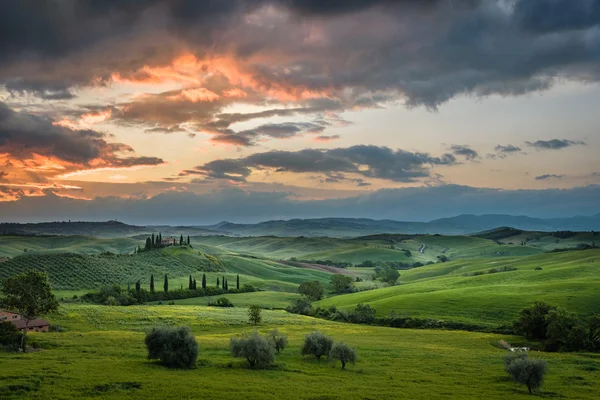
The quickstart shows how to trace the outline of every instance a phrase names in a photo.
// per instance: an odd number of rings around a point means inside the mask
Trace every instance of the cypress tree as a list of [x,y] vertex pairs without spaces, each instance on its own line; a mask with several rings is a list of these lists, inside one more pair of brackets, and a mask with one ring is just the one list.
[[221,282],[221,287],[224,291],[225,287],[225,278],[223,275]]
[[236,289],[238,289],[239,291],[240,287],[240,283],[239,274],[237,274],[236,283]]
[[154,278],[152,274],[150,280],[150,292],[153,293],[155,292]]
[[151,241],[149,237],[146,239],[145,250],[150,250],[151,248]]
[[188,287],[190,291],[191,290],[193,289],[193,282],[191,274],[189,277],[189,283]]
[[187,245],[190,245],[190,237],[188,234],[187,239]]
[[220,286],[220,282],[219,277],[217,277],[217,281],[216,286],[218,289]]
[[228,291],[228,281],[229,280],[225,279],[225,291]]
[[197,283],[195,279],[193,281],[193,290],[197,290]]
[[181,247],[183,244],[183,235],[180,235],[180,239],[179,244]]
[[154,233],[152,233],[151,242],[151,247],[154,248],[155,246],[155,237]]
[[169,285],[168,282],[168,278],[167,274],[165,274],[164,281],[164,292],[168,292]]
[[135,288],[136,292],[140,292],[141,288],[141,284],[139,279],[136,283]]
[[202,281],[201,283],[202,289],[206,289],[206,276],[207,275],[203,274]]

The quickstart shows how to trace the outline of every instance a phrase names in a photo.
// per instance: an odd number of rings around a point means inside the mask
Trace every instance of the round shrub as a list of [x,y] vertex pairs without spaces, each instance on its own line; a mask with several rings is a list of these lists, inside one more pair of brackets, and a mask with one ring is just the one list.
[[230,340],[230,350],[233,357],[238,358],[246,358],[251,368],[257,367],[259,368],[263,368],[267,367],[273,363],[275,359],[275,348],[269,341],[267,338],[261,336],[257,331],[253,331],[251,334],[243,333],[240,338],[232,337]]
[[330,352],[333,345],[333,339],[323,333],[318,331],[313,331],[315,332],[310,333],[305,336],[305,340],[301,352],[302,355],[314,355],[318,360],[323,356],[328,356]]
[[329,354],[329,358],[335,361],[338,360],[342,363],[342,369],[345,369],[346,364],[349,363],[355,364],[357,357],[356,350],[352,348],[343,342],[336,342],[333,346]]
[[170,368],[190,368],[194,366],[198,355],[198,345],[189,327],[159,327],[154,329],[146,335],[145,342],[148,352],[148,359],[158,359],[164,365]]

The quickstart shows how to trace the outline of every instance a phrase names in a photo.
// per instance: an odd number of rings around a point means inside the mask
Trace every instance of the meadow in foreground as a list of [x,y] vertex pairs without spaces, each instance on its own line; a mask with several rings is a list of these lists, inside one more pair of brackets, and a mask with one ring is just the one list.
[[[530,398],[526,389],[511,382],[503,371],[502,357],[507,352],[497,347],[499,339],[518,342],[518,338],[488,334],[447,331],[410,330],[343,324],[294,315],[281,311],[264,311],[259,331],[264,332],[276,327],[289,338],[289,346],[277,359],[275,366],[267,370],[250,370],[243,361],[231,358],[228,347],[230,337],[254,328],[247,323],[246,309],[223,309],[194,306],[147,306],[115,307],[84,305],[62,305],[58,313],[49,317],[52,323],[63,328],[63,332],[31,334],[31,340],[42,347],[42,351],[26,354],[0,353],[0,398],[111,398],[178,399],[193,398],[216,399],[232,398],[297,399],[421,399],[444,398],[480,399]],[[600,365],[600,356],[591,354],[534,353],[530,357],[543,357],[549,363],[549,374],[539,396],[584,399],[597,399]],[[195,370],[171,370],[149,361],[144,344],[144,332],[157,325],[189,325],[201,347]],[[359,359],[357,364],[343,371],[325,360],[300,357],[300,347],[305,335],[316,328],[357,348]]]

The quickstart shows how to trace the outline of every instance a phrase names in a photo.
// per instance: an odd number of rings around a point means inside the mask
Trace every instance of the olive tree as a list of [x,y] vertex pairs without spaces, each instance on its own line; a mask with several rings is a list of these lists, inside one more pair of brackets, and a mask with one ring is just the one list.
[[47,274],[43,272],[31,270],[7,278],[2,282],[1,289],[3,295],[0,299],[0,307],[19,313],[25,322],[24,328],[22,331],[20,346],[23,352],[26,352],[26,335],[31,322],[40,316],[49,313],[58,309],[58,302],[52,292]]
[[288,341],[287,340],[287,335],[281,334],[280,334],[276,328],[274,330],[268,333],[268,339],[278,354],[280,353],[280,351],[284,350],[287,345]]
[[329,358],[334,361],[339,360],[342,365],[342,369],[345,369],[346,364],[349,363],[355,364],[357,357],[356,351],[342,341],[335,343],[331,349],[329,354]]
[[158,359],[164,365],[170,368],[190,368],[194,366],[198,355],[198,345],[189,327],[156,327],[146,335],[145,342],[148,352],[148,359]]
[[314,355],[319,361],[322,356],[328,356],[330,352],[333,345],[333,339],[325,334],[319,331],[315,331],[310,333],[305,336],[305,340],[303,346],[301,350],[301,355]]
[[263,368],[267,367],[273,363],[275,359],[275,349],[268,339],[260,335],[257,331],[254,331],[250,334],[244,333],[239,337],[232,337],[230,340],[230,350],[233,357],[238,358],[246,358],[251,368],[257,367],[259,368]]
[[527,386],[529,393],[532,393],[541,387],[545,376],[547,372],[547,364],[544,360],[536,359],[529,359],[526,353],[521,353],[516,356],[510,357],[505,357],[505,370],[515,382]]

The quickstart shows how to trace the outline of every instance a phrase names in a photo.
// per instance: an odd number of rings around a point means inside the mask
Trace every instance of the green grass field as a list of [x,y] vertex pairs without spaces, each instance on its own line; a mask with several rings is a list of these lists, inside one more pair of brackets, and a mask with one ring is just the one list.
[[[30,338],[44,349],[33,354],[0,353],[0,398],[32,399],[128,399],[133,398],[156,399],[386,399],[428,399],[449,398],[472,399],[529,399],[526,388],[515,385],[505,376],[501,357],[507,352],[495,346],[501,338],[513,343],[517,338],[488,334],[446,331],[408,330],[336,323],[289,314],[282,311],[263,311],[264,321],[258,328],[263,333],[275,327],[289,336],[289,346],[278,358],[274,367],[267,370],[249,370],[243,360],[230,358],[228,347],[230,336],[255,329],[247,323],[246,310],[191,306],[144,306],[122,307],[69,305],[61,307],[58,314],[48,318],[65,329],[63,333],[32,333]],[[549,363],[549,374],[539,396],[572,399],[597,399],[600,359],[593,354],[535,354],[530,357],[543,357]],[[189,370],[170,370],[146,359],[144,332],[159,324],[190,326],[200,346],[197,368]],[[359,360],[344,371],[325,360],[300,357],[299,352],[304,335],[317,328],[339,340],[343,340],[357,349]]]
[[[486,259],[470,259],[432,265],[401,272],[400,285],[374,290],[327,298],[315,304],[321,307],[335,305],[344,309],[352,309],[359,303],[368,303],[377,310],[378,315],[386,316],[393,312],[414,317],[429,318],[492,326],[510,323],[516,319],[519,310],[538,300],[566,308],[583,316],[600,312],[600,250],[588,250],[554,253],[523,257],[510,257]],[[478,276],[464,276],[477,271],[486,271],[505,266],[515,267],[519,270]],[[542,271],[535,271],[535,267],[541,267]]]

